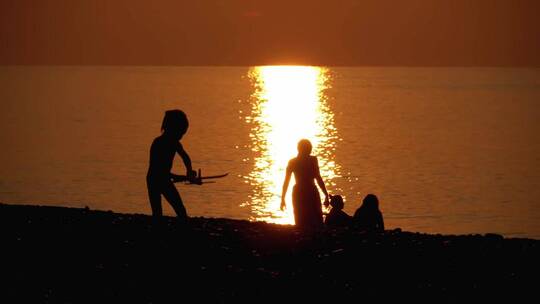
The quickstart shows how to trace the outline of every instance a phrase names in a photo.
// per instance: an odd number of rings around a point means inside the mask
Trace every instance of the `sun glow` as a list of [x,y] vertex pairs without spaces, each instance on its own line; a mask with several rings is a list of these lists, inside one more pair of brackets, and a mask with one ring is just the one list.
[[247,122],[253,124],[250,136],[252,140],[252,149],[257,155],[252,172],[246,178],[254,187],[254,191],[246,205],[251,206],[254,216],[253,220],[257,220],[285,224],[294,224],[291,196],[292,188],[294,184],[294,176],[290,183],[286,200],[288,208],[284,211],[279,210],[282,185],[288,160],[297,155],[296,146],[298,141],[303,138],[309,139],[313,145],[313,154],[318,156],[321,174],[328,188],[333,185],[332,180],[338,176],[339,167],[334,162],[334,152],[337,139],[337,131],[333,125],[333,114],[329,109],[324,91],[329,87],[329,74],[327,69],[318,67],[304,66],[260,66],[250,70],[249,75],[254,84],[253,105],[251,116],[246,117]]

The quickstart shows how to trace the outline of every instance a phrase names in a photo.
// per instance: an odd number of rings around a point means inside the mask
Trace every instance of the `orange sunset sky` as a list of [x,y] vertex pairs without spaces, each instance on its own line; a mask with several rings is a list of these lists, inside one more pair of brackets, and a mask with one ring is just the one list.
[[0,0],[0,64],[89,65],[101,64],[140,65],[241,65],[274,64],[430,66],[540,66],[540,1],[532,0],[349,0],[320,1],[316,0],[279,0],[265,1],[231,0],[154,1],[138,0]]

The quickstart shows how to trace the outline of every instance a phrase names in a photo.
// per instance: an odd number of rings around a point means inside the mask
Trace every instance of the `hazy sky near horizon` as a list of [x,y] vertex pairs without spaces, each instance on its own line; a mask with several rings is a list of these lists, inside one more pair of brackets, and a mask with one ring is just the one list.
[[318,64],[324,65],[471,66],[540,66],[540,0],[409,0],[405,1],[375,0],[285,0],[203,0],[191,1],[155,0],[0,0],[0,64],[53,64],[192,65]]

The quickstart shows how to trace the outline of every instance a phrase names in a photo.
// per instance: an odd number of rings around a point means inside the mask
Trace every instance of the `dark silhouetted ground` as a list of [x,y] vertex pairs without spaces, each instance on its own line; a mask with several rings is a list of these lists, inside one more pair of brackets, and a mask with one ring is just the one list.
[[403,232],[397,229],[378,234],[368,234],[346,229],[302,233],[289,226],[226,219],[190,218],[185,226],[176,225],[175,218],[165,217],[162,225],[153,224],[150,216],[121,214],[83,209],[0,204],[1,283],[0,303],[50,303],[60,302],[69,303],[246,302],[260,303],[319,302],[333,302],[374,300],[393,303],[426,302],[482,303],[491,300],[520,300],[537,298],[536,292],[539,270],[538,264],[540,241],[528,239],[507,239],[495,234],[454,236]]

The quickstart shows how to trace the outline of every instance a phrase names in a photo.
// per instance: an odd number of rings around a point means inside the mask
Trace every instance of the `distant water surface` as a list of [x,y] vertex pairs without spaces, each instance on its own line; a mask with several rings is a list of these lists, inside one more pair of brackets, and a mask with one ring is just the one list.
[[[197,168],[202,168],[203,175],[230,172],[229,176],[206,186],[177,184],[190,216],[224,217],[286,223],[293,223],[289,189],[288,209],[279,212],[279,197],[287,159],[294,157],[296,141],[304,136],[313,142],[323,176],[331,193],[345,196],[345,211],[352,215],[366,193],[378,194],[387,227],[422,232],[459,234],[495,232],[508,236],[540,238],[540,70],[495,68],[350,68],[316,67],[95,67],[0,67],[0,162],[0,202],[84,207],[134,213],[150,213],[145,184],[149,144],[158,135],[163,111],[174,108],[184,109],[190,120],[190,129],[182,141]],[[177,158],[174,171],[183,175],[184,168]],[[172,209],[164,202],[165,213],[173,215]]]

